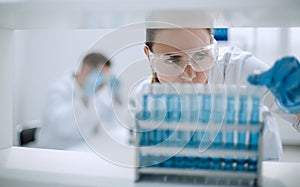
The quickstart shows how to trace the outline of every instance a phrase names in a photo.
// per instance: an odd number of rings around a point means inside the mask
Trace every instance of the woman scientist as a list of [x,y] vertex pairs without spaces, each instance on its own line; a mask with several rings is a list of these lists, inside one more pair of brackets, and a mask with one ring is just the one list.
[[91,53],[84,57],[80,69],[77,74],[70,73],[66,75],[60,80],[55,83],[50,87],[49,94],[47,98],[46,109],[44,113],[44,120],[43,125],[37,136],[37,143],[39,147],[57,149],[69,149],[80,144],[84,143],[83,137],[88,138],[96,134],[99,123],[114,123],[115,117],[114,119],[109,87],[107,85],[110,75],[110,69],[111,63],[104,55],[97,53]]
[[[198,28],[190,29],[176,28],[170,29],[146,29],[146,45],[144,51],[149,60],[153,75],[152,82],[167,82],[190,83],[215,84],[229,84],[248,85],[247,79],[248,75],[256,70],[265,70],[269,67],[249,53],[241,50],[235,47],[225,47],[218,50],[216,47],[216,42],[213,35],[212,29]],[[265,129],[263,137],[264,143],[264,152],[264,160],[279,160],[282,154],[282,144],[276,124],[270,124],[266,123]],[[265,106],[262,110],[266,110],[266,106],[271,110],[275,107],[272,96],[266,91],[263,97],[263,102]],[[276,121],[271,118],[270,122]]]

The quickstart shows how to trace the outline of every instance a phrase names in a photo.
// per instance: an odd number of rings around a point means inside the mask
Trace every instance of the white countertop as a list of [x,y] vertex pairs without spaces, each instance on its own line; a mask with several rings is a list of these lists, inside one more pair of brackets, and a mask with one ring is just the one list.
[[[138,183],[134,183],[134,169],[132,168],[117,166],[102,159],[92,152],[82,152],[38,149],[16,147],[12,147],[0,151],[0,187],[11,186],[21,187],[31,186],[101,186],[153,186],[153,183],[148,183],[144,182]],[[263,176],[263,186],[295,186],[300,184],[300,179],[299,175],[300,171],[300,163],[263,162],[263,166],[262,170]],[[156,186],[174,186],[174,184],[155,183]],[[120,155],[120,157],[125,157],[125,155]]]

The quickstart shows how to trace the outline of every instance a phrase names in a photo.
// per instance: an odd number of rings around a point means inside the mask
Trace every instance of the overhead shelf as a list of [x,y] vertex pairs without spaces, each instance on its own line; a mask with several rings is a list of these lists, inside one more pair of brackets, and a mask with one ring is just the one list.
[[[55,1],[46,0],[42,1],[22,1],[24,0],[6,1],[1,0],[0,3],[0,27],[10,29],[39,29],[43,28],[64,29],[71,29],[116,28],[127,24],[142,23],[146,21],[156,21],[172,23],[169,27],[176,25],[188,27],[295,27],[300,26],[300,2],[296,0],[278,0],[274,1],[262,0],[243,1],[235,0],[220,1],[214,0],[188,0],[184,1],[176,0],[167,0],[163,1],[151,0],[128,0],[124,1],[110,0],[89,1],[83,0],[67,1],[69,0]],[[141,24],[137,27],[166,27],[166,24],[157,24],[158,23],[151,24]]]

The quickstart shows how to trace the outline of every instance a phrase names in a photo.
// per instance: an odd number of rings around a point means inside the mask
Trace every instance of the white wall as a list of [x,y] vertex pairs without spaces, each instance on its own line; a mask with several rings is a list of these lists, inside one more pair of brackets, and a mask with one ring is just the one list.
[[122,78],[123,88],[124,88],[122,97],[126,99],[132,82],[138,78],[149,75],[149,70],[145,64],[145,57],[143,53],[143,44],[138,42],[131,45],[121,51],[111,51],[115,46],[119,44],[117,37],[123,37],[127,39],[132,38],[141,38],[144,42],[144,32],[140,30],[136,31],[132,30],[120,36],[111,34],[115,30],[107,29],[85,29],[81,30],[19,30],[15,31],[15,37],[16,43],[15,54],[16,62],[14,68],[14,76],[15,80],[14,85],[14,127],[20,123],[25,123],[34,120],[41,120],[45,105],[45,101],[49,85],[60,78],[66,71],[76,70],[81,60],[88,50],[103,52],[106,56],[111,57],[113,64],[113,72]]
[[12,128],[13,110],[12,106],[13,94],[13,88],[12,84],[13,76],[13,47],[14,41],[13,34],[13,30],[4,29],[0,28],[0,83],[1,87],[0,102],[0,135],[1,139],[0,144],[0,149],[12,146]]

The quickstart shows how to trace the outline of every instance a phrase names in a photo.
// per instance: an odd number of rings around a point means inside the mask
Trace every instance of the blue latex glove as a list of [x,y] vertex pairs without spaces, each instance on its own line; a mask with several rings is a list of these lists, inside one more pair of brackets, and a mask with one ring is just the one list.
[[84,83],[83,90],[83,96],[87,98],[93,95],[99,88],[104,82],[105,78],[103,74],[98,70],[94,69],[96,70],[91,71],[89,75],[87,77]]
[[247,78],[249,82],[255,85],[264,85],[272,92],[276,99],[276,101],[280,108],[285,112],[295,114],[300,114],[300,63],[296,58],[292,57],[285,57],[275,62],[277,63],[269,70],[261,74],[257,75],[252,75]]

